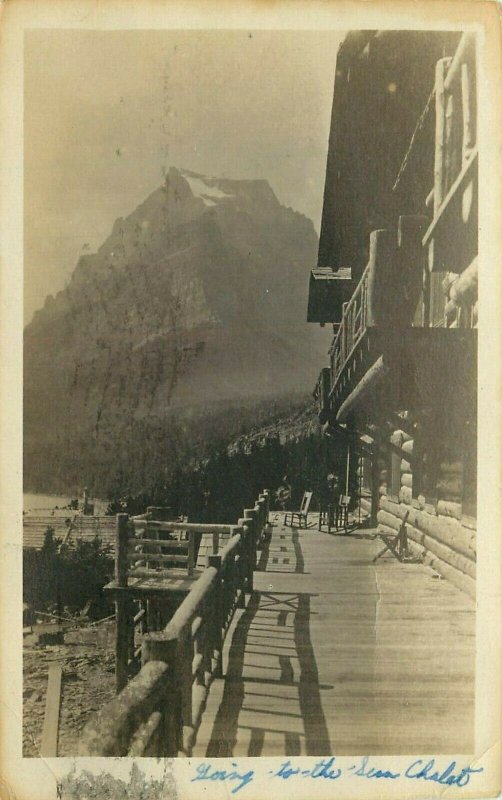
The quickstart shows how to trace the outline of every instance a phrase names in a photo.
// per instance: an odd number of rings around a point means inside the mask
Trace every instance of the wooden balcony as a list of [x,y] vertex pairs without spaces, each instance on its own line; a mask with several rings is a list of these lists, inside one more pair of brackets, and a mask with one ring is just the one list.
[[421,244],[423,217],[401,217],[397,234],[386,229],[371,233],[369,262],[349,302],[345,305],[341,323],[330,350],[331,363],[329,392],[325,391],[326,373],[321,373],[318,391],[322,421],[345,422],[356,415],[363,422],[375,420],[393,410],[432,407],[453,392],[475,404],[476,368],[476,331],[471,329],[456,329],[416,326],[415,308],[421,301],[425,252]]
[[[399,216],[396,229],[375,230],[370,236],[369,261],[348,302],[343,302],[339,326],[330,350],[329,392],[325,370],[321,374],[317,390],[321,422],[344,423],[356,416],[363,422],[373,421],[399,409],[431,409],[450,398],[452,407],[464,407],[464,399],[474,408],[476,401],[477,332],[477,264],[478,174],[476,79],[476,43],[474,33],[464,33],[452,58],[441,58],[436,65],[435,83],[424,111],[420,118],[394,185],[395,190],[405,172],[409,184],[420,158],[416,159],[417,143],[427,113],[435,107],[435,132],[430,144],[434,151],[434,186],[424,201],[423,214]],[[326,292],[322,301],[322,280],[317,286],[316,309],[330,301]],[[331,312],[332,320],[337,316],[342,297],[339,289]],[[323,319],[331,319],[325,307]]]
[[457,405],[464,402],[472,407],[475,402],[477,351],[477,331],[473,329],[426,328],[412,327],[392,327],[382,326],[366,326],[343,363],[338,362],[336,373],[332,372],[332,380],[329,397],[329,416],[338,422],[345,422],[356,416],[361,422],[378,421],[392,411],[433,408],[450,397],[455,396]]

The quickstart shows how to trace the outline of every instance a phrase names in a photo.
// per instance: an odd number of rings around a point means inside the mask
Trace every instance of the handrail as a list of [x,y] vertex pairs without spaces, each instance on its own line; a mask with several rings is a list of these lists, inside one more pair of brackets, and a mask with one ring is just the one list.
[[147,526],[160,532],[165,531],[184,531],[198,533],[230,533],[233,526],[228,524],[216,524],[194,523],[175,521],[164,521],[141,519],[136,517],[131,519],[135,528],[143,528]]
[[[477,146],[476,105],[474,100],[476,93],[476,57],[475,34],[471,32],[464,32],[454,55],[449,59],[442,59],[437,63],[435,88],[436,102],[436,116],[433,203],[433,217],[423,238],[423,246],[429,248],[429,269],[433,272],[461,271],[465,265],[462,260],[449,254],[449,241],[452,236],[451,230],[444,232],[445,221],[452,212],[460,231],[470,225],[472,229],[476,224],[472,212],[477,181]],[[431,324],[444,324],[444,316],[439,320],[436,315],[442,309],[434,309]],[[468,252],[466,258],[473,254]]]
[[463,33],[454,55],[449,66],[444,82],[444,87],[445,91],[451,91],[453,82],[458,78],[460,79],[461,65],[471,56],[471,52],[470,52],[475,45],[475,33],[467,31]]
[[[356,287],[349,302],[344,310],[340,326],[330,349],[332,369],[332,386],[329,396],[333,394],[337,380],[347,362],[350,358],[361,339],[367,327],[367,305],[366,301],[367,293],[367,285],[370,267],[369,262],[362,274],[361,278]],[[357,331],[355,325],[356,317],[358,321]],[[357,302],[360,306],[355,311]]]
[[370,264],[368,263],[365,268],[357,285],[355,288],[350,300],[348,302],[345,311],[349,312],[351,308],[355,301],[356,296],[361,289],[363,283],[367,277],[369,270]]
[[442,199],[440,205],[435,211],[434,216],[428,228],[423,237],[422,243],[424,247],[430,243],[434,236],[447,210],[454,200],[465,187],[468,181],[472,179],[472,175],[478,163],[478,150],[475,146],[470,153],[468,158],[463,164],[457,176],[450,186],[448,191]]
[[[269,510],[269,492],[264,490],[252,509],[246,509],[237,526],[227,526],[232,536],[220,553],[209,557],[209,565],[195,583],[164,629],[144,633],[141,646],[142,668],[115,698],[90,719],[85,728],[79,744],[79,754],[91,756],[173,756],[191,754],[212,680],[221,675],[221,667],[223,643],[236,608],[245,606],[245,594],[253,591],[253,573],[256,563],[256,550],[267,529]],[[213,529],[223,526],[204,526]]]

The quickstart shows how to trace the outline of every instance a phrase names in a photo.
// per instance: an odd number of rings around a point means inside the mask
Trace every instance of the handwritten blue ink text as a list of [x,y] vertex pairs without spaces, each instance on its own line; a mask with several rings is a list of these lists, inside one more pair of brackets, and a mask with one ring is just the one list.
[[[210,764],[203,763],[196,766],[197,775],[190,780],[195,781],[223,781],[231,783],[237,782],[235,786],[230,790],[233,795],[252,781],[255,774],[253,770],[241,773],[235,770],[216,769]],[[232,762],[232,767],[238,767],[236,763]]]

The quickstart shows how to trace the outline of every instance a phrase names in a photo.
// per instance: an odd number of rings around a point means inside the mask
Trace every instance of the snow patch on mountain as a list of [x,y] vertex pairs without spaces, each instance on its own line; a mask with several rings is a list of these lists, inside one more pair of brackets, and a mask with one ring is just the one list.
[[211,186],[203,180],[202,176],[195,177],[193,174],[183,171],[182,170],[182,175],[187,182],[194,197],[202,199],[206,206],[212,206],[217,205],[217,201],[234,197],[233,194],[226,193],[215,186]]

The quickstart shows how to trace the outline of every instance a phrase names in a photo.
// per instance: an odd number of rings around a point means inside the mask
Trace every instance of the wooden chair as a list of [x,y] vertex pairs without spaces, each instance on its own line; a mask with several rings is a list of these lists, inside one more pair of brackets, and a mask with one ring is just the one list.
[[[307,517],[309,508],[313,493],[308,491],[304,493],[300,509],[299,511],[289,511],[285,513],[284,520],[284,525],[289,525],[293,526],[295,517],[298,517],[298,527],[302,528],[302,519],[305,523],[305,527],[307,527]],[[290,518],[290,522],[288,522],[288,517]]]
[[333,526],[334,528],[335,510],[336,505],[337,504],[325,501],[320,504],[319,518],[318,521],[318,530],[321,531],[323,525],[326,525],[328,529],[328,533],[330,533]]
[[335,508],[335,528],[343,527],[345,530],[348,526],[348,515],[349,505],[351,500],[351,496],[340,495],[339,500]]

